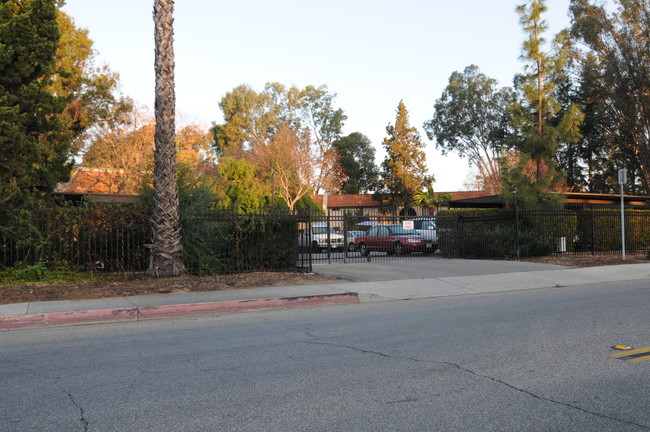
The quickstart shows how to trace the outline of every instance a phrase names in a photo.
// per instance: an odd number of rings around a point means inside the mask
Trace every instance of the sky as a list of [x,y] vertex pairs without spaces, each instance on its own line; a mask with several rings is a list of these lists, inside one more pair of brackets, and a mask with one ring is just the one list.
[[[524,0],[331,0],[324,2],[305,0],[245,0],[229,1],[177,0],[174,12],[175,81],[178,125],[197,123],[206,126],[224,121],[218,103],[225,94],[241,84],[247,84],[261,92],[266,82],[278,82],[288,86],[326,85],[330,93],[337,95],[333,104],[348,116],[343,133],[361,132],[369,137],[376,150],[378,165],[386,155],[382,145],[388,124],[394,124],[398,104],[402,99],[409,113],[410,126],[417,127],[426,148],[428,169],[435,178],[434,189],[439,192],[464,190],[470,168],[466,161],[453,154],[443,156],[421,126],[433,116],[433,105],[442,94],[452,73],[474,64],[502,86],[510,86],[515,74],[524,71],[520,58],[525,37],[514,8]],[[123,93],[141,105],[154,107],[154,75],[153,0],[67,0],[62,10],[73,18],[77,27],[86,28],[93,41],[98,65],[105,64],[120,75]],[[548,0],[544,18],[548,24],[547,39],[569,25],[568,10],[569,0]]]

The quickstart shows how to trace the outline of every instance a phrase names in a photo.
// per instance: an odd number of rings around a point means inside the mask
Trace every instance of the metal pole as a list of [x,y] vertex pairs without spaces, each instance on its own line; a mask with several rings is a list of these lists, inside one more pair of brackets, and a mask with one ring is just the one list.
[[625,201],[623,197],[623,187],[627,181],[627,169],[623,169],[618,171],[618,184],[621,185],[621,256],[625,262]]
[[625,227],[624,204],[624,187],[623,183],[620,184],[621,198],[620,202],[621,210],[621,225],[622,247],[622,260],[624,261],[626,260],[626,256],[625,233]]
[[519,220],[518,213],[517,190],[516,186],[513,190],[513,194],[515,211],[515,252],[516,260],[520,260],[520,256],[519,233]]
[[624,208],[624,185],[627,181],[627,169],[622,169],[618,171],[618,180],[619,180],[621,199],[620,197],[621,217],[621,225],[622,247],[622,259],[624,262],[626,258],[625,251],[625,231]]
[[274,169],[271,169],[271,205],[272,213],[274,213],[275,195],[274,176]]

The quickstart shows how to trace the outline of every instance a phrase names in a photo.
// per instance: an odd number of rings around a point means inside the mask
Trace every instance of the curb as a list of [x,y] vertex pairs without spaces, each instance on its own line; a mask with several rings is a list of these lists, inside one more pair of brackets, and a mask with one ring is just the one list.
[[259,310],[287,309],[291,308],[359,303],[359,295],[355,293],[347,293],[343,294],[335,294],[267,299],[260,299],[205,303],[170,305],[151,307],[120,308],[69,312],[57,312],[28,315],[20,315],[0,317],[0,330],[80,324],[116,322],[142,321],[152,319],[199,315],[230,313]]

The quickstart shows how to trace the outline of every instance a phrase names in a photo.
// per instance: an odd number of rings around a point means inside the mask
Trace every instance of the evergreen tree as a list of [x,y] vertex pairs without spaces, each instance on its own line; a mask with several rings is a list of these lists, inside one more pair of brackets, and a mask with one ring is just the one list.
[[413,197],[433,182],[433,176],[427,174],[426,157],[424,150],[425,145],[421,140],[416,128],[409,126],[408,111],[401,100],[397,109],[395,125],[389,124],[386,129],[388,135],[383,142],[387,155],[382,164],[382,178],[385,189],[382,199],[383,204],[390,205],[401,205],[408,208],[413,201]]
[[376,190],[378,184],[379,174],[379,170],[375,164],[375,150],[368,137],[359,132],[355,132],[339,139],[334,142],[334,148],[338,153],[338,157],[341,168],[341,193],[348,194],[353,194],[366,193]]
[[41,199],[53,190],[57,183],[68,179],[71,167],[70,158],[70,136],[65,134],[59,117],[65,108],[67,100],[48,91],[55,65],[55,55],[60,37],[57,22],[57,9],[54,0],[10,0],[0,3],[0,150],[0,203],[4,203],[13,208],[24,206],[34,198]]
[[576,104],[563,109],[554,97],[557,83],[563,76],[563,70],[569,51],[566,32],[562,32],[556,37],[550,54],[545,51],[545,41],[542,35],[547,27],[542,15],[547,9],[543,0],[531,0],[517,8],[522,26],[528,34],[528,39],[524,42],[522,58],[527,62],[527,73],[517,78],[518,90],[522,93],[523,102],[512,107],[514,134],[512,145],[519,151],[519,161],[515,166],[507,170],[503,193],[507,195],[513,186],[517,186],[520,198],[526,201],[543,201],[549,199],[548,192],[560,190],[563,179],[562,173],[558,169],[556,156],[562,142],[575,142],[579,137],[579,127],[583,117]]
[[593,149],[594,160],[588,158],[585,162],[589,167],[589,186],[591,191],[606,192],[618,191],[616,170],[626,168],[631,181],[625,186],[629,193],[649,193],[650,186],[650,0],[618,0],[616,10],[591,0],[571,0],[572,34],[580,43],[580,66],[578,80],[580,87],[580,101],[586,108],[587,120],[583,129],[584,138],[583,147]]

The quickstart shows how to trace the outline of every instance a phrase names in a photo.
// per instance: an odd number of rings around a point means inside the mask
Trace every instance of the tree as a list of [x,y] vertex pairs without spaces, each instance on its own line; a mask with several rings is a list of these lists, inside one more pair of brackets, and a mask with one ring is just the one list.
[[285,104],[290,103],[286,97],[286,91],[284,87],[278,84],[267,83],[264,92],[258,93],[247,85],[241,85],[226,94],[221,100],[219,104],[224,117],[224,124],[220,125],[213,124],[213,131],[215,139],[214,146],[217,154],[228,156],[242,157],[245,151],[253,151],[257,146],[267,144],[285,120],[281,114],[289,109]]
[[333,147],[338,154],[338,158],[341,168],[341,182],[340,191],[344,194],[353,194],[366,193],[377,190],[379,178],[379,170],[375,163],[375,150],[368,137],[359,132],[355,132],[347,136],[340,138],[333,142]]
[[83,156],[82,164],[84,167],[105,169],[104,177],[111,194],[137,194],[146,178],[150,180],[153,167],[153,153],[155,128],[154,121],[143,117],[138,110],[133,110],[129,115],[119,112],[119,119],[103,122],[102,127],[96,127],[93,136],[90,146]]
[[382,200],[384,204],[393,205],[402,205],[406,208],[412,203],[413,197],[427,186],[433,182],[433,176],[427,174],[426,161],[426,156],[424,152],[424,147],[416,128],[409,126],[408,113],[403,101],[399,102],[395,125],[389,124],[386,129],[388,136],[382,141],[386,151],[386,157],[382,164],[382,177],[385,189],[384,196]]
[[72,154],[84,150],[95,127],[100,127],[118,118],[120,113],[127,114],[133,110],[133,103],[131,99],[118,95],[119,75],[110,71],[109,66],[95,67],[94,60],[93,42],[88,35],[88,31],[77,28],[74,22],[66,13],[58,11],[57,22],[61,36],[55,55],[55,69],[52,74],[47,90],[52,94],[65,98],[67,103],[62,113],[57,116],[67,135],[72,142]]
[[[582,144],[595,150],[596,163],[588,159],[590,188],[606,192],[617,190],[616,179],[616,169],[627,168],[631,181],[626,187],[631,193],[650,192],[650,58],[649,54],[650,38],[650,2],[646,0],[619,0],[617,11],[610,13],[604,5],[585,0],[571,0],[570,11],[573,19],[572,34],[581,44],[580,71],[581,77],[589,74],[589,80],[583,79],[579,80],[581,102],[588,107],[587,118],[583,129],[584,139]],[[599,159],[608,163],[599,165]]]
[[265,184],[259,181],[255,167],[245,159],[237,159],[230,157],[221,158],[217,167],[217,176],[216,183],[217,189],[216,193],[220,205],[227,208],[232,208],[245,213],[249,211],[257,210],[265,205],[265,198],[268,193],[265,188]]
[[433,118],[423,125],[430,140],[436,139],[436,147],[442,150],[443,156],[455,150],[462,157],[467,157],[469,164],[476,166],[484,190],[497,194],[501,187],[501,171],[500,162],[507,132],[507,112],[515,97],[512,90],[508,88],[497,89],[497,81],[481,73],[477,66],[472,65],[465,68],[463,72],[455,72],[449,77],[449,82],[440,99],[435,101]]
[[178,185],[176,171],[177,167],[175,137],[175,102],[174,79],[173,22],[173,0],[154,0],[155,49],[155,113],[156,117],[154,161],[152,226],[153,236],[151,247],[151,259],[147,274],[154,276],[176,276],[186,273],[182,258],[182,248],[180,228]]
[[312,138],[314,155],[320,163],[314,172],[314,177],[311,181],[311,185],[316,192],[323,190],[327,192],[332,192],[337,190],[336,178],[339,176],[340,166],[338,162],[336,152],[333,146],[334,141],[340,137],[343,125],[346,118],[342,110],[333,108],[333,100],[336,95],[329,94],[326,86],[315,87],[307,86],[299,95],[301,100],[300,109],[302,113],[302,124],[303,130],[308,131]]
[[346,118],[341,109],[335,109],[333,103],[336,94],[330,94],[325,86],[315,87],[310,85],[301,90],[294,86],[288,89],[280,83],[267,83],[263,91],[258,93],[245,84],[224,95],[220,103],[225,122],[220,125],[213,125],[214,145],[217,154],[239,158],[244,157],[252,161],[256,158],[255,153],[270,143],[282,128],[288,128],[299,136],[310,136],[311,152],[319,163],[310,173],[307,184],[315,190],[336,191],[339,167],[333,147],[333,142],[340,136],[343,124]]
[[11,208],[19,208],[34,199],[41,199],[54,189],[57,183],[68,180],[72,166],[70,159],[71,142],[60,121],[60,116],[66,106],[67,100],[48,91],[55,68],[54,60],[60,37],[57,22],[57,9],[53,0],[11,0],[0,3],[0,147],[0,202]]
[[276,193],[286,204],[289,209],[293,211],[302,198],[314,190],[308,180],[313,177],[313,172],[318,169],[321,162],[314,157],[309,134],[302,136],[298,135],[287,126],[283,126],[273,138],[271,143],[260,148],[258,153],[257,166],[268,176],[273,176]]
[[[512,106],[514,135],[512,142],[514,146],[520,153],[520,159],[516,166],[506,173],[508,180],[503,190],[504,194],[508,194],[514,185],[518,188],[520,199],[528,201],[543,201],[550,198],[548,192],[560,189],[563,178],[557,168],[556,155],[562,142],[575,142],[579,137],[579,127],[583,117],[578,107],[574,105],[564,108],[554,100],[554,93],[558,80],[564,77],[562,73],[569,51],[566,32],[562,32],[556,37],[550,54],[545,52],[545,41],[542,35],[546,28],[546,24],[540,16],[547,10],[543,0],[531,0],[517,7],[522,26],[528,34],[528,39],[524,41],[522,59],[526,61],[528,73],[518,77],[516,81],[517,86],[522,95],[523,102]],[[528,176],[525,170],[530,163],[534,166],[534,176]]]
[[451,200],[452,198],[451,194],[447,193],[436,194],[434,190],[432,185],[428,185],[426,189],[415,194],[413,198],[413,205],[424,208],[428,208],[431,215],[435,215],[435,208],[438,203]]

